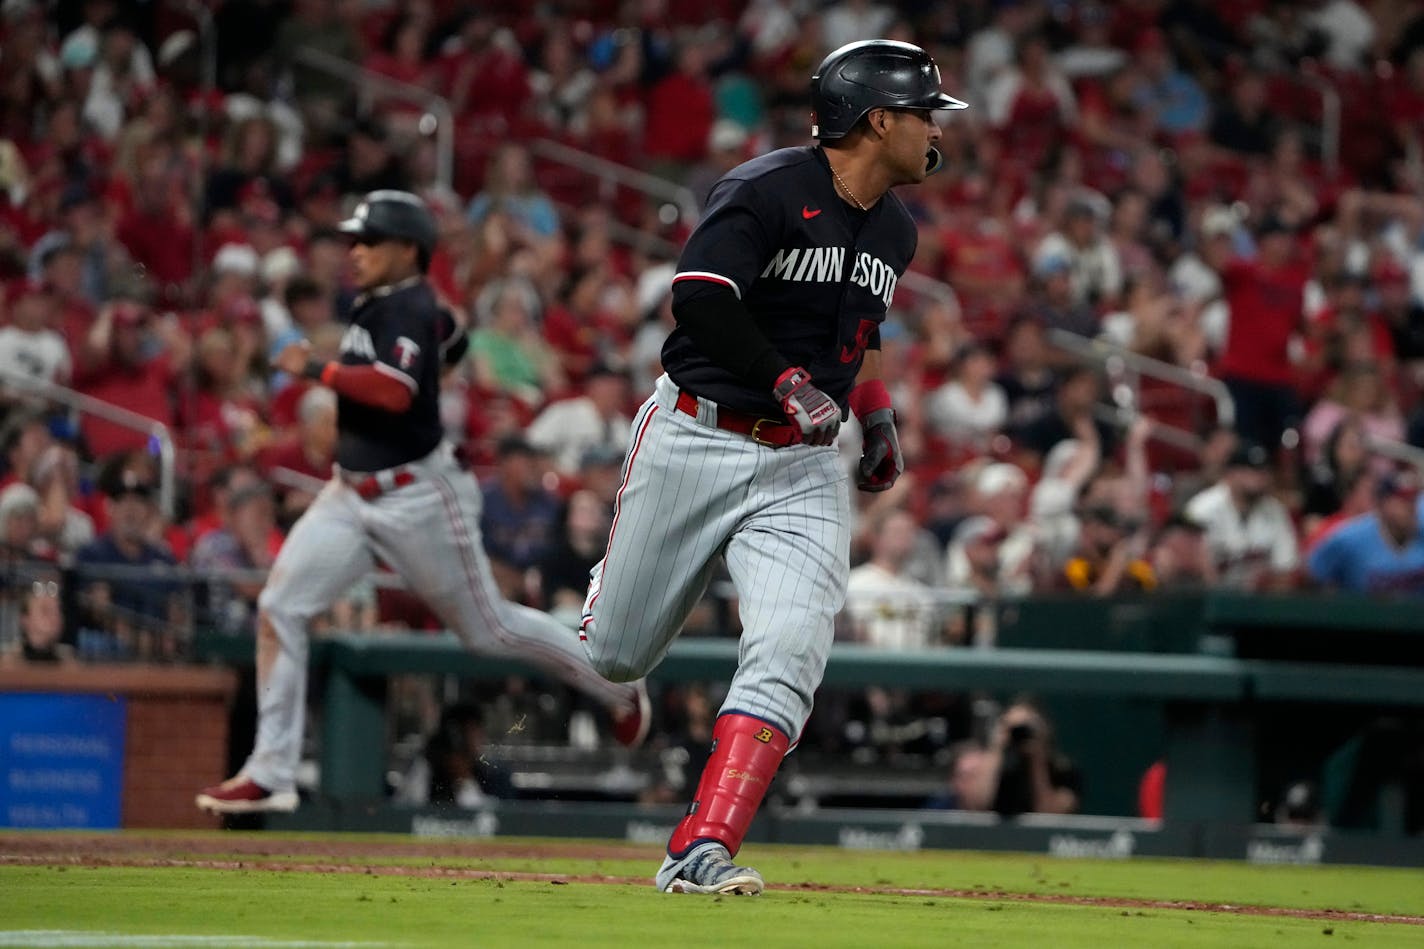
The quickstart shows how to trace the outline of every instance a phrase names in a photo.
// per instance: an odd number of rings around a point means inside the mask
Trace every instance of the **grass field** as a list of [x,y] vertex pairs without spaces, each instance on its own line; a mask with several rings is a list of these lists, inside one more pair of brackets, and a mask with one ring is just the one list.
[[434,842],[405,837],[238,834],[101,835],[0,833],[0,946],[633,946],[637,945],[838,946],[1236,946],[1297,945],[1424,946],[1424,871],[1341,867],[1265,867],[1198,861],[1070,861],[1034,856],[940,852],[910,854],[764,846],[748,847],[742,857],[763,871],[771,888],[760,898],[710,898],[658,894],[648,884],[659,850],[620,843],[516,840]]

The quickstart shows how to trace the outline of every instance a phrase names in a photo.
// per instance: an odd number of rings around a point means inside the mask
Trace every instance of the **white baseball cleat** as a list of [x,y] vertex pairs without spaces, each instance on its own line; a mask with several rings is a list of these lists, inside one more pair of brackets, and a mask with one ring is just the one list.
[[266,812],[290,813],[298,808],[299,798],[296,790],[271,791],[240,774],[217,785],[202,789],[196,796],[195,803],[199,809],[217,814],[240,814]]
[[660,891],[670,893],[745,895],[760,895],[766,884],[756,869],[734,865],[726,847],[718,842],[710,841],[697,846],[681,859],[666,857],[655,878],[655,885]]

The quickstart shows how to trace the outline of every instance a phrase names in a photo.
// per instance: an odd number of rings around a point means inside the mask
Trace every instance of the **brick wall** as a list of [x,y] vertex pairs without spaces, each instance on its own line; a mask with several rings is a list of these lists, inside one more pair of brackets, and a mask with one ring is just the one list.
[[127,716],[121,826],[139,828],[215,828],[222,825],[219,818],[199,812],[193,803],[196,790],[226,778],[229,704],[237,685],[233,671],[219,668],[132,665],[116,666],[71,665],[56,667],[31,666],[0,670],[0,691],[35,691],[110,695],[127,699]]

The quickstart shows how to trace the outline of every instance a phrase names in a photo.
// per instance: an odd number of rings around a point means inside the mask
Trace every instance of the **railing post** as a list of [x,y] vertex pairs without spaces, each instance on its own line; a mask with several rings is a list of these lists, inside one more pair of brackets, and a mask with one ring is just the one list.
[[1334,176],[1338,170],[1342,112],[1342,99],[1333,83],[1319,74],[1303,70],[1298,75],[1305,84],[1316,91],[1321,96],[1321,161],[1327,175]]

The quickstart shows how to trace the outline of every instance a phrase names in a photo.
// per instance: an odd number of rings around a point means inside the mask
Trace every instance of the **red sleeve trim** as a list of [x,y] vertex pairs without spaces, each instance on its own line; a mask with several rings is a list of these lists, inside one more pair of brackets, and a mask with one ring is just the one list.
[[400,413],[408,410],[413,402],[414,394],[399,378],[380,372],[375,365],[345,365],[331,362],[322,375],[322,381],[342,397],[393,413]]
[[721,284],[730,288],[739,300],[742,296],[740,288],[735,281],[722,275],[710,272],[690,271],[677,273],[672,280],[674,284],[681,281],[690,279],[707,281]]

